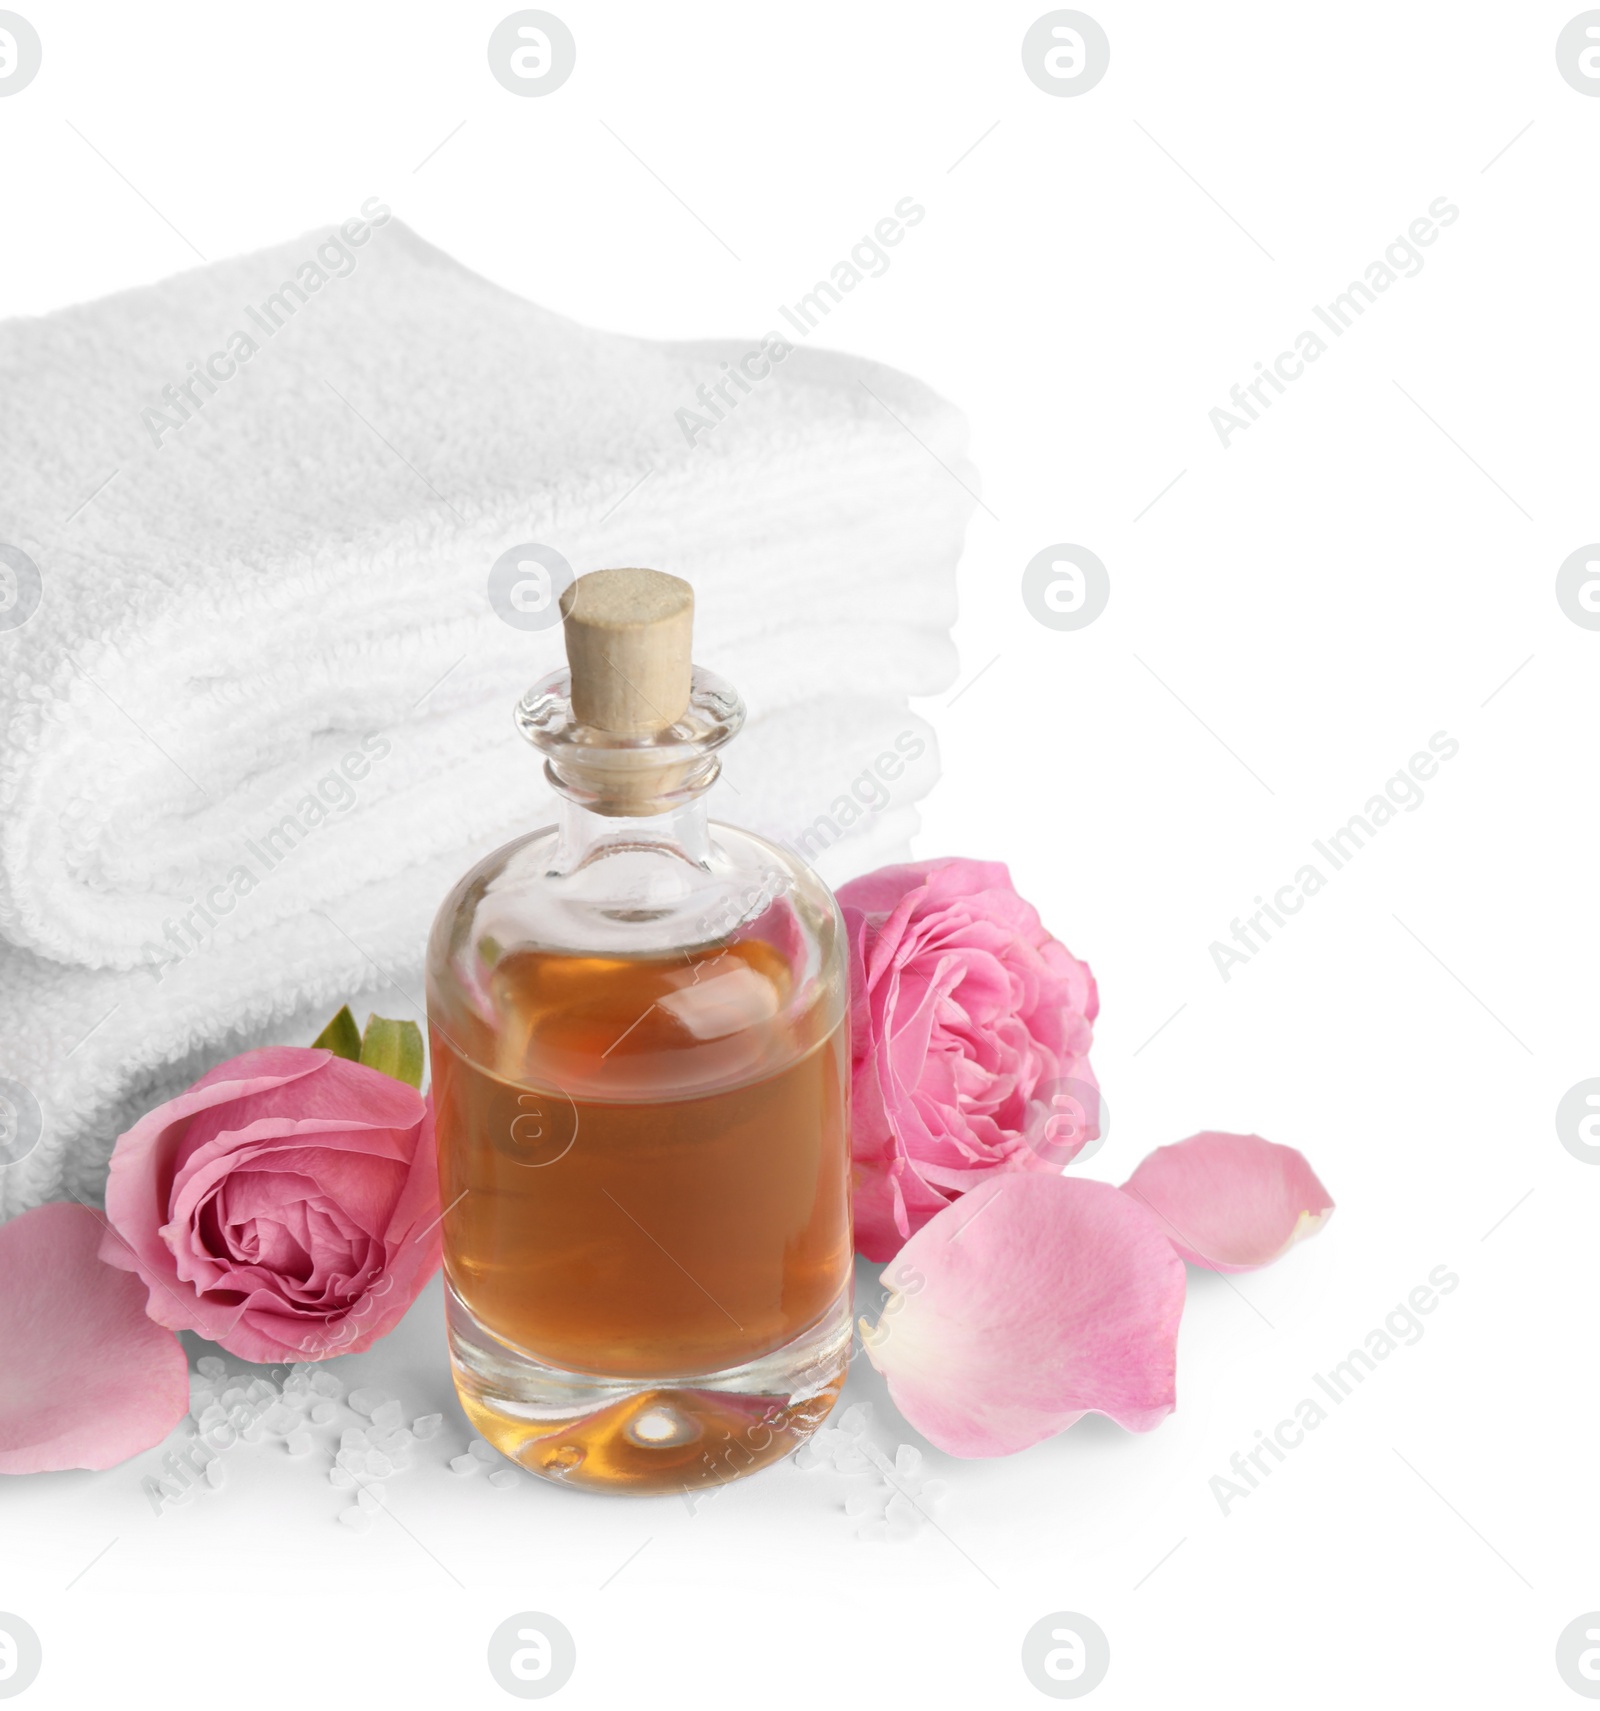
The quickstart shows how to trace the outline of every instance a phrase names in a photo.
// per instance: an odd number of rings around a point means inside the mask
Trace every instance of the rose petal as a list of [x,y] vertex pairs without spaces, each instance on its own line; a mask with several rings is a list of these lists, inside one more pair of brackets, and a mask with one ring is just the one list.
[[964,858],[950,858],[885,866],[850,881],[837,890],[840,903],[871,914],[892,912],[906,893],[932,883],[938,886],[941,893],[959,897],[974,891],[1009,887],[1009,874],[1004,864],[985,862]]
[[1185,1296],[1185,1270],[1157,1221],[1117,1188],[1087,1179],[1028,1174],[990,1180],[932,1218],[911,1238],[882,1277],[892,1291],[875,1328],[863,1330],[867,1353],[907,1421],[938,1447],[960,1457],[1012,1454],[1072,1426],[1085,1412],[1103,1412],[1131,1431],[1150,1430],[1174,1408],[1176,1336]]
[[66,1201],[39,1206],[0,1227],[0,1473],[28,1473],[73,1468],[106,1469],[161,1441],[189,1411],[188,1363],[177,1337],[145,1316],[145,1288],[138,1278],[97,1258],[104,1226],[88,1208]]
[[1251,1135],[1204,1132],[1151,1153],[1122,1187],[1158,1218],[1179,1254],[1194,1265],[1227,1274],[1253,1270],[1271,1263],[1297,1242],[1315,1233],[1332,1213],[1335,1204],[1301,1152]]
[[371,1126],[404,1129],[415,1124],[420,1096],[414,1088],[369,1066],[350,1062],[318,1048],[271,1047],[249,1052],[212,1071],[196,1085],[206,1088],[227,1069],[229,1081],[247,1080],[253,1085],[236,1089],[223,1110],[214,1103],[210,1110],[195,1117],[186,1129],[188,1148],[199,1148],[225,1129],[237,1129],[264,1117],[287,1116],[297,1120],[340,1119],[357,1112]]

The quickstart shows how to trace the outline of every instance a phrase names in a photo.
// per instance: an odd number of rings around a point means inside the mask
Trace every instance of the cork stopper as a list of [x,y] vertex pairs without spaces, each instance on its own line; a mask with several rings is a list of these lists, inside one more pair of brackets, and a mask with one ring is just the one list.
[[690,704],[693,592],[688,582],[645,567],[596,570],[580,577],[561,595],[566,651],[570,669],[572,714],[581,725],[618,735],[635,736],[661,732],[681,720]]

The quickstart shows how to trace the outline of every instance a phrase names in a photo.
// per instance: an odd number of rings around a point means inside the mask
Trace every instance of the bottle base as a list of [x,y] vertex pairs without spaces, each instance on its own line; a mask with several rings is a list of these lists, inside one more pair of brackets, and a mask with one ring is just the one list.
[[501,1342],[479,1323],[446,1281],[449,1344],[456,1388],[464,1410],[481,1436],[513,1461],[542,1478],[584,1489],[646,1494],[687,1493],[728,1483],[785,1458],[816,1430],[835,1404],[847,1371],[852,1330],[850,1285],[822,1317],[789,1344],[742,1365],[677,1381],[608,1378],[550,1367]]

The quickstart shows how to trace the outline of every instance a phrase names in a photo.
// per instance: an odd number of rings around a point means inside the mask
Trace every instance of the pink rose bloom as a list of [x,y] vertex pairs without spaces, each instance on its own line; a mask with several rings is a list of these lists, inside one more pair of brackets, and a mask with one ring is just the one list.
[[107,1230],[99,1251],[104,1262],[137,1272],[148,1288],[147,1313],[161,1325],[198,1332],[243,1359],[259,1362],[314,1360],[365,1349],[399,1320],[439,1264],[438,1195],[432,1107],[415,1089],[372,1068],[315,1048],[274,1047],[248,1052],[210,1071],[188,1091],[140,1119],[115,1145],[106,1192]]
[[[1016,894],[1004,864],[950,859],[888,867],[848,883],[838,893],[851,948],[852,1007],[854,1206],[857,1247],[868,1259],[885,1260],[952,1200],[999,1174],[1020,1171],[1058,1172],[1098,1131],[1097,1086],[1088,1058],[1099,999],[1091,972],[1045,931],[1034,908]],[[1068,1081],[1083,1091],[1092,1110],[1075,1128],[1052,1121],[1072,1099]]]

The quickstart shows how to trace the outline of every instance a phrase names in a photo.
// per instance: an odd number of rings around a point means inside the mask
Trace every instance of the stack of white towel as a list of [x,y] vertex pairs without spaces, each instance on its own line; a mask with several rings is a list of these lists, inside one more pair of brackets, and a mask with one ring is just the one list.
[[24,1085],[43,1108],[44,1136],[24,1160],[0,1167],[0,1218],[67,1192],[95,1198],[117,1133],[221,1057],[265,1041],[304,1042],[344,1000],[420,1017],[422,943],[439,899],[477,856],[551,817],[539,759],[512,730],[511,707],[523,688],[562,661],[559,627],[518,628],[490,592],[490,568],[516,546],[553,548],[577,571],[646,563],[686,577],[697,590],[696,658],[742,690],[752,721],[729,755],[713,812],[797,844],[833,880],[906,856],[917,801],[937,774],[934,737],[907,702],[951,683],[955,566],[972,501],[960,416],[906,375],[807,347],[746,360],[764,341],[664,345],[593,331],[538,309],[465,270],[373,208],[341,229],[42,319],[0,324],[0,540],[38,565],[43,598],[25,626],[0,629],[0,1078]]

